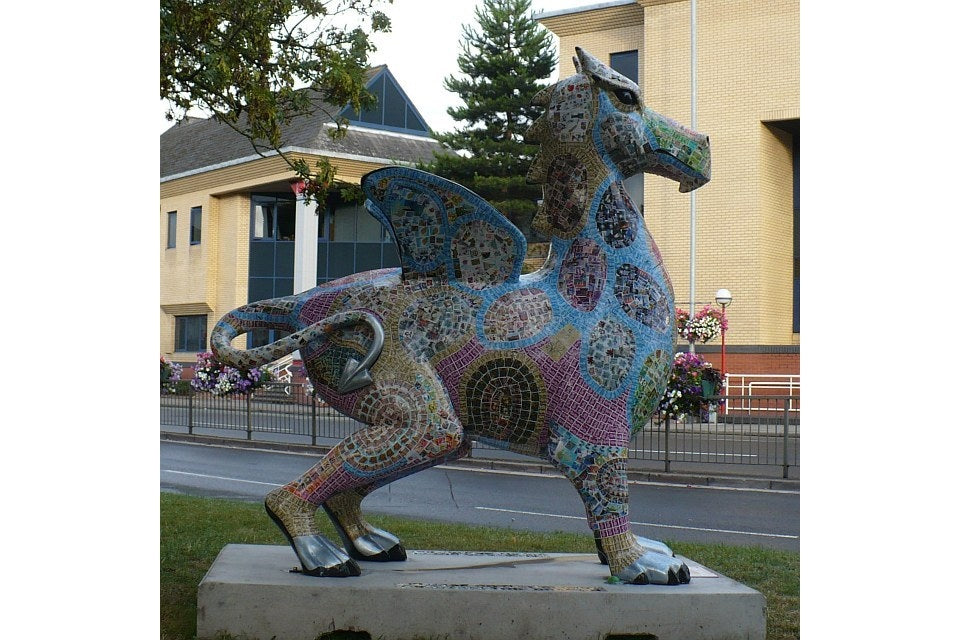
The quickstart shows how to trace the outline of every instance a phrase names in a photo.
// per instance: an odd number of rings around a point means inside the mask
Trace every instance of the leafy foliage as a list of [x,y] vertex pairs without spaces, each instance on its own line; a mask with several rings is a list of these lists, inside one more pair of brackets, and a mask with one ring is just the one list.
[[[371,107],[376,100],[363,86],[369,54],[375,49],[367,33],[390,31],[390,18],[375,8],[382,0],[171,0],[160,0],[160,97],[168,103],[167,120],[180,122],[191,109],[199,109],[248,138],[257,152],[280,151],[283,126],[298,115],[311,114],[325,104],[342,106],[350,104],[357,110]],[[334,180],[334,168],[324,159],[312,169],[301,159],[292,159],[280,154],[305,183],[305,193],[321,203]],[[331,135],[344,136],[346,123],[341,119]]]
[[522,141],[525,131],[541,112],[541,108],[531,106],[532,97],[544,86],[538,82],[550,76],[557,61],[549,35],[529,14],[530,0],[484,0],[475,11],[480,30],[465,24],[458,63],[462,77],[448,76],[443,83],[446,89],[459,95],[464,105],[448,108],[447,112],[464,127],[437,137],[447,149],[456,152],[437,156],[425,169],[461,184],[475,192],[510,219],[530,239],[530,223],[536,209],[536,202],[542,195],[540,185],[527,185],[525,177],[538,147]]

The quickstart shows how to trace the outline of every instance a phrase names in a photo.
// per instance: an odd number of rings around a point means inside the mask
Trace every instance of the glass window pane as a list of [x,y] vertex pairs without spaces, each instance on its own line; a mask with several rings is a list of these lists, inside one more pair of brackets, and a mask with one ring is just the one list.
[[167,248],[174,248],[176,245],[176,221],[177,211],[167,213],[168,218],[167,241]]
[[412,130],[423,131],[425,132],[429,130],[426,125],[415,113],[408,105],[406,111],[406,128]]
[[291,241],[295,240],[296,221],[296,206],[295,201],[278,201],[277,208],[277,239],[281,241]]
[[197,315],[195,316],[179,316],[175,317],[175,349],[178,351],[184,351],[201,352],[206,350],[206,315]]
[[191,219],[190,242],[192,244],[197,244],[201,242],[201,229],[202,207],[193,207],[191,210]]
[[331,219],[330,240],[336,242],[354,242],[356,239],[357,205],[344,205],[337,208]]
[[253,239],[268,239],[273,238],[273,232],[274,228],[273,219],[273,207],[269,205],[255,205],[254,210]]
[[403,98],[399,90],[393,83],[389,81],[385,83],[385,89],[383,102],[384,118],[384,125],[401,128],[405,127],[405,120],[406,102]]
[[382,237],[382,225],[368,212],[363,207],[358,207],[357,216],[357,230],[356,237],[358,242],[379,242]]
[[382,264],[381,252],[383,247],[382,243],[377,242],[375,243],[358,243],[356,246],[355,268],[357,273],[381,268]]
[[362,122],[378,124],[382,124],[383,120],[383,96],[384,78],[382,75],[369,89],[372,94],[377,98],[377,102],[375,106],[368,110],[362,112],[360,118]]
[[638,82],[638,50],[629,51],[614,53],[610,54],[610,67],[631,80],[636,83]]

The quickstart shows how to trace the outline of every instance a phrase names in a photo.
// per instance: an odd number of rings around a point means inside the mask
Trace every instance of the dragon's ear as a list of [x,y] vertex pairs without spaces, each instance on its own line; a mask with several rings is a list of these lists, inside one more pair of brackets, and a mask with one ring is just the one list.
[[625,90],[634,95],[635,100],[632,104],[639,104],[642,110],[642,95],[638,85],[630,79],[604,64],[588,52],[578,47],[574,47],[579,61],[578,68],[595,83],[608,90],[614,91]]
[[582,71],[581,65],[579,60],[578,57],[574,56],[572,60],[576,71],[577,73],[581,73]]

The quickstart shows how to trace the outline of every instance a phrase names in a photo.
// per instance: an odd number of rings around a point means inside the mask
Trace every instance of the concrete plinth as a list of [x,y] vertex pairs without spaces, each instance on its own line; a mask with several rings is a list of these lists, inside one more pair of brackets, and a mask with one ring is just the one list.
[[336,630],[367,631],[373,639],[396,640],[415,638],[462,640],[568,639],[603,640],[609,635],[649,634],[649,640],[756,640],[765,638],[765,600],[762,594],[686,559],[693,578],[689,584],[673,586],[607,584],[608,569],[593,555],[426,551],[409,551],[406,563],[361,563],[362,576],[354,578],[315,578],[290,571],[299,564],[290,547],[229,544],[223,549],[201,583],[198,592],[198,638],[211,638],[222,630],[244,639],[313,640],[321,633]]

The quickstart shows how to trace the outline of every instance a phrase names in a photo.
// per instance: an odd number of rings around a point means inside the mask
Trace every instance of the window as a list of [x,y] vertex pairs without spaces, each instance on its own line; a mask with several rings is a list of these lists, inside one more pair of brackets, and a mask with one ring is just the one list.
[[248,301],[252,302],[292,294],[294,285],[296,242],[297,203],[293,194],[253,193],[251,197],[251,223],[248,280]]
[[167,248],[176,248],[176,221],[177,211],[167,212]]
[[253,199],[253,206],[252,239],[256,240],[295,241],[296,221],[296,202],[292,200],[286,200],[271,197],[267,198],[256,196]]
[[206,351],[206,331],[207,315],[193,315],[189,316],[175,316],[175,351],[182,352],[201,352]]
[[199,244],[201,241],[202,207],[191,207],[190,226],[190,245]]
[[428,128],[412,104],[406,97],[389,72],[382,72],[366,87],[377,99],[377,103],[369,109],[358,114],[352,107],[348,106],[339,114],[351,121],[374,127],[422,135],[427,134]]
[[639,74],[638,73],[638,50],[613,53],[610,54],[610,67],[619,73],[625,76],[634,82],[638,83]]

